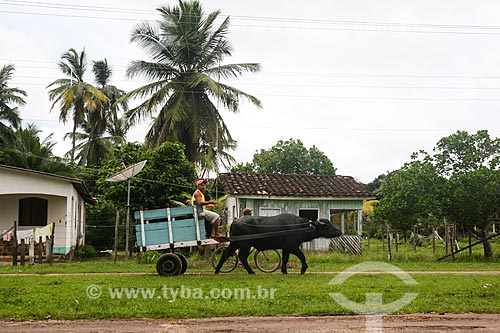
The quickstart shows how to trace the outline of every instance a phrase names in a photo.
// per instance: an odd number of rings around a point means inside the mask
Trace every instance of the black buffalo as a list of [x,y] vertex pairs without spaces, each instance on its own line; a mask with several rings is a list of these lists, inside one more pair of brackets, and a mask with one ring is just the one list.
[[[254,274],[247,261],[251,247],[261,250],[274,249],[282,249],[282,265],[281,270],[283,274],[287,274],[287,263],[289,259],[289,255],[293,254],[299,258],[302,265],[300,274],[304,274],[308,267],[303,253],[299,247],[302,243],[321,237],[330,238],[341,236],[342,233],[327,220],[322,218],[320,221],[310,221],[306,218],[300,217],[290,214],[280,214],[280,215],[269,217],[259,217],[249,216],[231,225],[230,235],[234,238],[224,252],[216,268],[215,273],[218,274],[225,261],[239,249],[239,257],[242,263],[249,274]],[[271,236],[264,234],[271,233]]]

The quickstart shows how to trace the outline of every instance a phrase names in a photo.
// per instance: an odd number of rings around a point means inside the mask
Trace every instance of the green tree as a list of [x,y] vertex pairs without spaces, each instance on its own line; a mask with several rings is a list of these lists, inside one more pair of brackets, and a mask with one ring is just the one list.
[[99,118],[105,121],[107,130],[115,145],[116,144],[123,144],[129,128],[129,124],[124,116],[124,112],[128,112],[128,103],[124,100],[120,100],[126,93],[126,92],[111,84],[109,82],[113,72],[112,68],[108,64],[106,59],[98,61],[94,61],[92,70],[96,81],[101,92],[108,98],[108,102],[105,106],[105,110],[102,114],[105,119]]
[[79,143],[75,146],[77,154],[76,158],[79,164],[85,166],[100,165],[104,160],[112,158],[113,154],[114,145],[119,145],[125,143],[125,136],[128,129],[126,121],[118,115],[121,110],[127,111],[128,107],[125,101],[117,101],[126,94],[124,91],[119,89],[115,86],[108,84],[113,71],[106,60],[94,61],[92,70],[99,89],[107,98],[108,102],[102,104],[93,112],[85,114],[85,118],[80,125],[81,132],[71,133],[66,134],[65,138],[75,136],[75,141]]
[[76,154],[75,159],[78,160],[78,164],[82,166],[97,166],[101,165],[103,161],[112,158],[113,154],[114,146],[113,142],[115,138],[105,135],[98,130],[98,125],[94,121],[95,126],[92,126],[91,122],[85,120],[80,127],[84,131],[73,133],[66,133],[65,138],[75,136],[75,142],[79,143],[75,146]]
[[[148,149],[143,145],[136,143],[127,143],[115,149],[114,154],[115,158],[104,162],[100,168],[93,173],[87,175],[83,178],[92,193],[103,205],[88,208],[87,223],[90,229],[95,229],[88,242],[97,248],[109,247],[110,243],[104,240],[112,237],[113,228],[109,227],[102,228],[99,226],[113,226],[116,218],[116,210],[120,209],[122,213],[122,219],[125,219],[127,196],[127,182],[107,182],[106,180],[110,175],[123,169],[123,164],[130,165],[143,160],[148,160],[141,172],[131,179],[131,211],[137,211],[142,206],[151,209],[162,208],[174,202],[185,202],[191,195],[195,188],[194,184],[197,179],[195,165],[186,158],[183,145],[179,143],[166,142],[156,148]],[[103,239],[103,234],[109,235]],[[120,229],[123,235],[124,230]]]
[[96,192],[106,200],[115,203],[117,207],[125,207],[127,196],[127,182],[117,183],[106,182],[105,179],[111,174],[117,172],[123,168],[120,158],[127,166],[142,160],[148,160],[142,171],[131,181],[131,201],[133,208],[137,209],[141,206],[149,208],[159,208],[164,207],[172,200],[184,202],[186,197],[186,193],[190,195],[194,188],[194,183],[197,178],[194,164],[188,161],[184,152],[184,146],[179,143],[166,142],[158,147],[150,149],[146,149],[137,144],[128,143],[115,151],[115,159],[105,162],[99,171],[99,175],[96,181]]
[[444,197],[446,199],[444,209],[447,218],[451,221],[482,238],[485,257],[493,257],[493,251],[490,243],[486,238],[492,222],[498,217],[500,204],[500,175],[499,171],[500,163],[500,138],[492,139],[486,130],[481,130],[474,134],[470,134],[464,131],[459,131],[440,140],[434,149],[436,153],[434,157],[438,169],[441,174],[449,178]]
[[375,208],[375,219],[387,221],[394,227],[404,230],[408,230],[421,222],[424,226],[442,216],[442,208],[443,191],[445,180],[438,173],[432,161],[432,157],[423,151],[419,154],[413,154],[411,162],[405,164],[401,169],[391,172],[387,177],[381,188],[382,198]]
[[220,10],[205,15],[198,1],[181,1],[176,7],[163,6],[157,9],[162,17],[157,26],[153,26],[148,23],[142,23],[133,31],[131,40],[139,44],[150,54],[153,61],[135,61],[128,67],[128,76],[133,77],[141,75],[152,82],[131,92],[126,97],[149,97],[141,105],[129,111],[128,116],[134,124],[144,117],[154,115],[154,121],[146,136],[146,143],[151,147],[159,146],[163,141],[178,141],[184,144],[188,160],[198,162],[203,149],[208,146],[221,158],[220,152],[233,148],[235,143],[219,111],[219,104],[232,112],[239,112],[240,100],[247,100],[259,107],[261,103],[258,99],[220,81],[235,78],[246,72],[256,72],[260,70],[260,65],[255,63],[229,64],[221,64],[223,59],[231,55],[231,46],[227,38],[229,18],[225,18],[218,27],[213,27],[220,14]]
[[483,167],[466,173],[452,175],[449,180],[447,188],[447,193],[444,208],[446,215],[450,221],[457,224],[476,235],[483,240],[483,246],[485,257],[490,258],[494,256],[493,250],[490,242],[487,240],[489,227],[494,220],[499,218],[500,210],[500,170],[494,170]]
[[378,199],[381,199],[382,194],[381,193],[381,188],[384,183],[387,179],[389,173],[385,173],[378,176],[371,182],[366,185],[369,191],[373,193]]
[[440,173],[446,176],[450,176],[459,173],[465,173],[476,170],[482,167],[486,167],[492,169],[497,169],[500,165],[500,138],[492,139],[486,130],[480,130],[474,134],[470,134],[465,131],[459,131],[447,137],[440,139],[434,148],[435,154],[436,165]]
[[244,165],[239,164],[232,168],[232,172],[251,171],[258,173],[303,174],[335,174],[336,170],[329,158],[315,146],[309,149],[304,146],[301,140],[290,139],[287,141],[279,140],[276,145],[267,150],[262,149],[255,153],[251,164],[248,163]]
[[76,135],[77,127],[84,122],[87,114],[103,110],[106,103],[108,103],[108,98],[97,88],[83,80],[87,65],[85,50],[78,54],[76,50],[72,49],[62,55],[62,59],[59,64],[59,68],[66,77],[61,79],[56,80],[46,87],[53,88],[49,93],[49,98],[52,102],[51,111],[59,102],[60,116],[60,120],[66,123],[69,113],[72,112],[73,121],[72,148],[70,152],[71,162],[75,162],[76,144]]
[[5,65],[0,70],[0,146],[12,142],[14,135],[14,131],[19,128],[21,121],[19,114],[18,107],[26,104],[24,97],[27,96],[26,92],[18,88],[9,87],[9,82],[12,78],[13,73],[15,69],[14,65]]
[[3,153],[0,157],[0,163],[27,169],[36,170],[44,172],[67,176],[73,176],[73,172],[71,168],[64,163],[61,159],[53,154],[53,148],[56,144],[52,140],[52,134],[42,141],[39,136],[40,130],[38,130],[34,124],[29,124],[27,128],[19,128],[14,134],[15,139],[10,146],[3,149]]

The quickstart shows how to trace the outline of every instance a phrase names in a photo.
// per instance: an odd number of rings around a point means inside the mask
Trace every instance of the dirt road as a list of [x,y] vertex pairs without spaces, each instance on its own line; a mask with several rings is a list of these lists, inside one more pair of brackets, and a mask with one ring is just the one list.
[[[194,332],[198,333],[219,332],[257,332],[261,333],[280,332],[378,332],[390,333],[395,332],[415,333],[430,332],[442,333],[449,332],[478,332],[487,333],[500,332],[500,315],[496,314],[412,314],[408,315],[384,316],[380,322],[376,317],[368,317],[363,315],[345,316],[312,316],[308,317],[292,316],[270,317],[230,317],[199,319],[176,320],[168,319],[107,320],[88,320],[66,321],[52,320],[48,321],[0,322],[1,332],[6,333],[39,333],[43,332],[66,333],[84,332],[103,333],[158,333],[162,332],[177,333],[183,333]],[[367,319],[370,324],[367,328]]]

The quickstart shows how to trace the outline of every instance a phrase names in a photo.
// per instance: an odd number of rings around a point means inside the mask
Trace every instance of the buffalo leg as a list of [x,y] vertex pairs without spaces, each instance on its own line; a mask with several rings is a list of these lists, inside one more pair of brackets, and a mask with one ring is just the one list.
[[229,246],[225,249],[224,250],[220,260],[219,259],[219,263],[218,263],[214,273],[217,274],[219,274],[220,270],[227,259],[234,254],[238,247],[239,246],[231,242]]
[[304,274],[308,268],[308,265],[307,265],[305,256],[298,246],[292,250],[290,250],[290,252],[299,258],[301,262],[301,274]]
[[283,249],[282,254],[282,265],[281,270],[283,274],[287,274],[287,265],[289,258],[290,253],[287,249]]
[[248,258],[250,250],[250,247],[240,247],[239,258],[241,262],[249,274],[255,274],[255,273],[251,268],[248,262]]

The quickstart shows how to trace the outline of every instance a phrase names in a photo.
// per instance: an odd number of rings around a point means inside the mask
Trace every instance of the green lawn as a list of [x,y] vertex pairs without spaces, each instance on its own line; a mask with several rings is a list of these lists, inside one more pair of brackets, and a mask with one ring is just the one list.
[[[381,294],[385,305],[397,301],[409,293],[419,294],[414,300],[397,312],[406,313],[453,312],[500,313],[500,275],[413,274],[416,285],[405,284],[398,276],[392,274],[361,274],[355,275],[338,284],[328,283],[341,272],[359,263],[375,262],[374,269],[388,263],[386,250],[379,244],[373,242],[370,250],[364,249],[363,257],[329,253],[325,254],[306,253],[310,270],[304,275],[298,275],[297,260],[293,260],[289,275],[259,273],[249,276],[241,266],[229,274],[212,275],[213,271],[206,258],[193,254],[188,259],[189,264],[188,273],[198,273],[165,278],[155,275],[155,263],[137,264],[135,257],[125,263],[122,258],[115,264],[111,258],[99,258],[87,261],[22,266],[0,265],[0,295],[3,301],[0,310],[0,319],[26,320],[31,319],[122,318],[194,318],[218,316],[233,316],[303,314],[343,314],[355,312],[349,306],[339,305],[329,293],[339,293],[351,301],[361,304],[365,303],[367,294]],[[467,252],[457,256],[456,260],[435,261],[445,250],[438,248],[439,253],[433,254],[429,247],[421,247],[414,253],[411,245],[402,245],[390,263],[405,271],[483,271],[500,270],[499,259],[485,260],[477,249],[470,257]],[[151,273],[147,274],[82,274],[95,272],[102,273]],[[495,242],[495,252],[499,251],[499,244]],[[48,273],[64,273],[61,275],[48,275]]]
[[[416,299],[398,312],[405,313],[453,312],[500,313],[500,275],[469,276],[445,275],[414,275],[417,285],[408,285],[392,274],[364,275],[354,275],[341,284],[328,284],[335,275],[315,274],[299,275],[261,274],[250,276],[242,273],[222,275],[188,275],[165,278],[154,275],[108,275],[34,276],[1,276],[0,293],[2,303],[0,318],[18,320],[41,319],[114,318],[194,318],[218,316],[234,316],[300,314],[344,314],[353,312],[338,304],[330,297],[330,293],[340,293],[354,302],[365,303],[366,293],[381,293],[384,304],[398,300],[407,293],[418,293]],[[127,298],[123,287],[132,293]],[[121,290],[121,299],[117,294]]]

